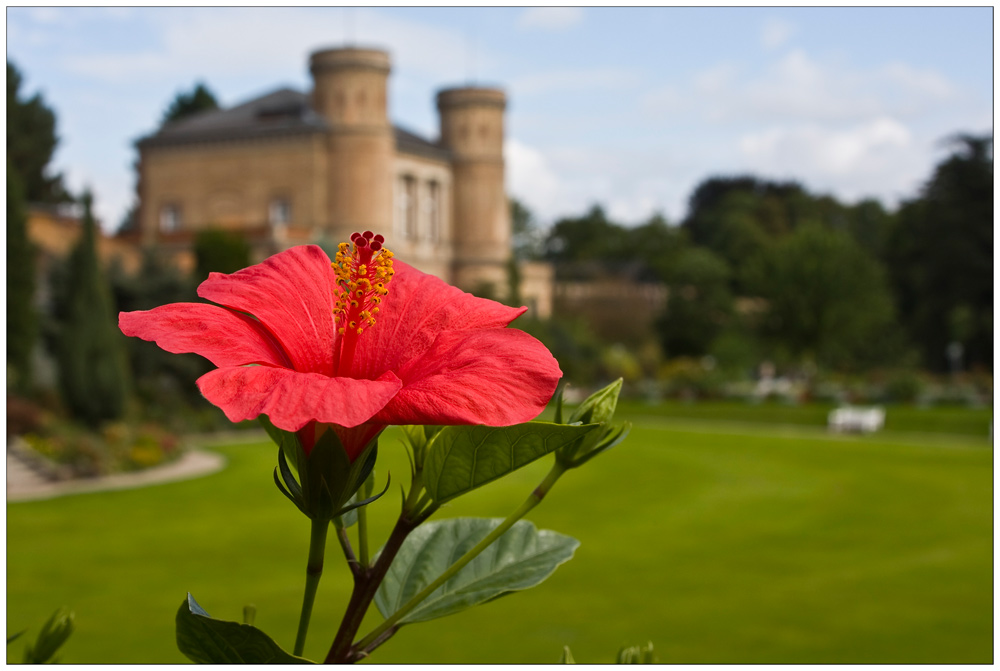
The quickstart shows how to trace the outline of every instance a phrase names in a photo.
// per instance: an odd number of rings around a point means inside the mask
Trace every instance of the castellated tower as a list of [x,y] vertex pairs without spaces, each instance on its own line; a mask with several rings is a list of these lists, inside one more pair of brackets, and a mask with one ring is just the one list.
[[451,151],[453,171],[453,199],[454,283],[468,291],[491,284],[498,297],[506,296],[508,290],[507,265],[511,252],[511,230],[508,205],[504,185],[504,161],[503,154],[505,95],[503,91],[495,88],[466,87],[441,90],[437,96],[437,106],[440,114],[441,144]]
[[326,161],[327,181],[326,226],[334,240],[347,240],[354,231],[391,231],[393,210],[392,165],[395,148],[393,131],[387,115],[387,78],[390,71],[390,60],[387,52],[375,49],[339,48],[313,52],[310,58],[310,69],[314,83],[312,106],[329,122],[330,128]]

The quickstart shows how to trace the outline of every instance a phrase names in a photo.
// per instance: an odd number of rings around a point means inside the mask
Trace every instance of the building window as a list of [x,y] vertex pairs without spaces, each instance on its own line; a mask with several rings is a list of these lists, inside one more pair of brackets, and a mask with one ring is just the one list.
[[290,200],[285,198],[275,198],[270,201],[268,220],[272,228],[278,228],[285,227],[291,223],[292,213]]
[[412,176],[403,176],[400,197],[401,231],[404,238],[409,239],[415,239],[417,235],[417,195],[416,191],[417,183],[416,179]]
[[171,203],[163,206],[160,212],[160,228],[161,232],[168,233],[179,231],[181,227],[181,212],[180,207],[176,204]]
[[441,203],[441,187],[439,183],[431,180],[428,184],[428,237],[430,241],[436,242],[440,239]]

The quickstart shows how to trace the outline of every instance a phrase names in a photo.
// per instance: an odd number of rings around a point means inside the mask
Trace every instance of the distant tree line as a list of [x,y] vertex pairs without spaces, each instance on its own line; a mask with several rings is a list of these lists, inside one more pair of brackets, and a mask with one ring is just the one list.
[[667,309],[656,318],[655,336],[667,357],[712,355],[721,365],[745,366],[764,358],[790,364],[810,364],[836,370],[863,370],[917,363],[939,373],[948,369],[947,347],[959,348],[964,368],[992,369],[993,168],[991,138],[960,134],[950,140],[951,154],[938,165],[919,193],[890,213],[875,199],[847,205],[828,195],[815,195],[796,182],[775,182],[751,176],[715,177],[703,181],[690,196],[687,216],[675,227],[658,215],[635,227],[612,221],[599,205],[580,216],[561,218],[544,235],[522,203],[512,203],[516,255],[554,262],[559,280],[580,280],[627,276],[636,281],[659,282],[669,287]]
[[[7,193],[7,343],[8,389],[26,397],[46,392],[36,387],[34,366],[37,351],[46,351],[56,367],[57,405],[72,419],[93,428],[126,415],[130,401],[145,406],[144,416],[166,420],[187,408],[209,409],[193,381],[210,369],[206,361],[195,355],[170,355],[151,343],[122,336],[117,327],[117,312],[148,309],[170,302],[199,301],[194,287],[212,271],[233,272],[250,264],[248,244],[236,234],[210,229],[200,233],[194,242],[195,270],[189,277],[168,264],[153,250],[146,250],[138,273],[129,275],[117,264],[105,269],[99,261],[97,243],[100,235],[93,214],[93,197],[89,191],[75,197],[64,187],[62,175],[50,173],[51,157],[58,143],[55,115],[40,94],[24,95],[20,71],[8,60]],[[81,213],[81,235],[68,257],[55,264],[40,278],[36,252],[27,235],[28,203],[47,205],[76,203]],[[200,83],[189,93],[179,93],[164,112],[164,123],[217,107],[214,96]],[[39,277],[50,296],[43,310],[37,301]]]

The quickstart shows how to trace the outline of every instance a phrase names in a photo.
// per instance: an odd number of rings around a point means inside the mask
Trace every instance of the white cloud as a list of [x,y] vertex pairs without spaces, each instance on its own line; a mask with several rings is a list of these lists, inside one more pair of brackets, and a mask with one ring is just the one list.
[[682,150],[672,156],[655,147],[632,150],[575,146],[541,149],[512,138],[505,143],[508,192],[526,204],[544,224],[551,224],[558,218],[581,214],[593,204],[601,204],[614,220],[627,224],[635,224],[648,219],[654,212],[664,212],[672,221],[678,221],[683,215],[688,192],[694,185],[681,158]]
[[43,24],[52,24],[61,22],[65,17],[58,7],[34,7],[29,10],[29,17],[35,22]]
[[786,44],[795,31],[795,26],[791,23],[785,20],[774,18],[770,18],[763,24],[760,35],[761,43],[767,50],[775,49]]
[[[287,78],[287,72],[305,72],[306,56],[313,49],[342,44],[348,38],[346,24],[352,23],[353,42],[363,46],[372,45],[388,48],[395,63],[402,63],[408,70],[432,75],[442,79],[461,78],[461,57],[468,48],[461,35],[423,23],[392,17],[376,11],[360,10],[347,17],[348,8],[217,8],[161,9],[143,14],[160,26],[161,42],[138,52],[98,52],[91,55],[76,55],[66,60],[66,68],[77,73],[118,82],[162,76],[184,79],[196,74],[211,73],[213,77],[252,76],[265,85],[274,78]],[[488,64],[493,57],[488,53],[479,57]]]
[[507,176],[507,190],[534,211],[536,215],[545,220],[559,211],[565,201],[564,187],[550,163],[542,152],[513,138],[507,138],[504,144],[504,154]]
[[518,19],[518,27],[522,29],[534,29],[550,31],[561,31],[566,30],[580,23],[583,19],[583,10],[579,7],[532,7],[525,10]]
[[721,93],[731,87],[735,80],[739,70],[735,64],[731,63],[722,63],[701,71],[694,76],[694,89],[699,93],[711,95]]
[[763,131],[745,134],[738,142],[747,169],[778,178],[793,177],[818,190],[831,189],[843,198],[854,199],[869,195],[900,194],[910,191],[926,170],[922,161],[926,148],[916,141],[910,129],[897,120],[889,117],[882,117],[836,129],[816,124],[806,124],[789,127],[773,127]]
[[837,62],[821,62],[811,58],[803,49],[793,49],[754,74],[737,71],[732,65],[722,64],[696,74],[690,83],[690,101],[694,112],[720,122],[787,121],[810,122],[856,122],[884,115],[902,117],[918,115],[932,108],[939,108],[954,101],[957,89],[938,72],[898,63],[859,69]]

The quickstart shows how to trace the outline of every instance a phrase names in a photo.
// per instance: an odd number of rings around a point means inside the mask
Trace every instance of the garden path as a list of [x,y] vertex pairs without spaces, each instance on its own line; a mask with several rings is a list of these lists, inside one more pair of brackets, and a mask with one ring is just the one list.
[[188,450],[175,462],[133,473],[115,474],[101,477],[60,481],[50,481],[34,470],[20,454],[18,450],[8,446],[6,466],[7,502],[47,499],[72,494],[109,490],[134,488],[149,485],[204,476],[222,469],[226,460],[220,454],[194,449]]

